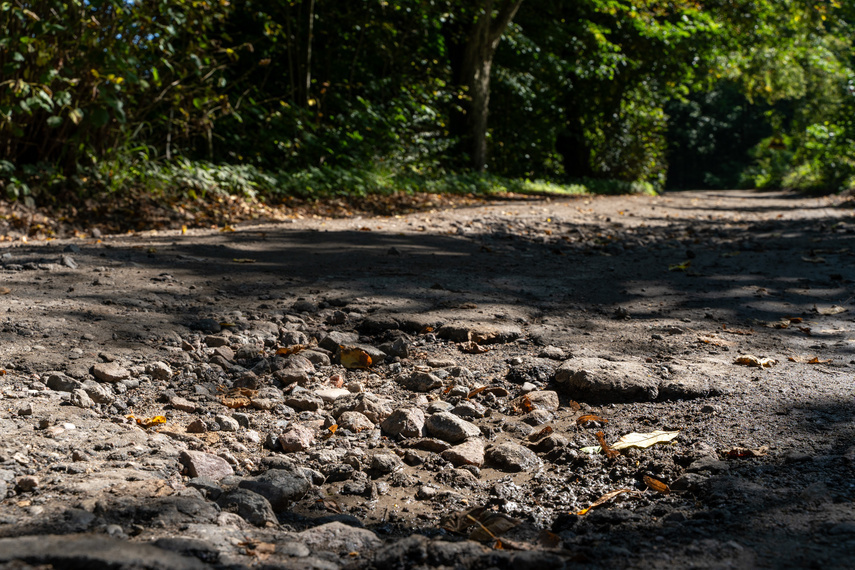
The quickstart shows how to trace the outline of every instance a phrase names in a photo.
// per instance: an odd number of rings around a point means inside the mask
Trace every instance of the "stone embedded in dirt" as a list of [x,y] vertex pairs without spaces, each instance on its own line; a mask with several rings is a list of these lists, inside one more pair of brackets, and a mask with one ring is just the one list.
[[487,409],[480,403],[472,401],[463,401],[452,409],[451,413],[465,419],[478,419],[484,417],[485,413]]
[[17,488],[24,492],[28,492],[33,491],[40,486],[40,479],[37,477],[29,475],[25,475],[17,479],[16,484]]
[[536,454],[527,448],[515,443],[507,442],[495,446],[489,449],[486,453],[486,459],[489,464],[496,466],[499,470],[507,472],[514,472],[527,471],[541,465],[541,461]]
[[429,358],[426,363],[429,367],[434,368],[451,368],[457,365],[455,360],[448,358]]
[[182,452],[179,456],[179,461],[185,468],[189,477],[204,477],[218,481],[228,476],[234,475],[234,471],[227,461],[217,456],[203,452],[187,450]]
[[536,409],[521,418],[524,423],[534,426],[537,426],[545,424],[552,421],[555,416],[550,412],[544,409]]
[[555,363],[551,360],[540,358],[531,358],[523,360],[518,364],[512,365],[507,374],[506,379],[511,382],[518,384],[523,384],[527,382],[538,384],[546,384],[553,378],[556,367]]
[[215,357],[218,356],[229,362],[233,361],[235,357],[234,351],[228,346],[217,346],[213,352]]
[[60,372],[49,372],[48,374],[46,386],[52,390],[66,392],[72,392],[76,389],[83,389],[83,383]]
[[418,437],[423,434],[425,422],[425,417],[423,412],[417,408],[411,407],[397,409],[382,422],[381,428],[384,433],[394,438],[398,436],[409,437]]
[[172,370],[169,365],[161,361],[156,361],[146,365],[146,374],[157,380],[167,380],[171,378],[172,374]]
[[428,433],[433,436],[452,443],[457,443],[472,437],[479,437],[482,431],[475,425],[449,412],[439,412],[428,417],[425,422],[425,427]]
[[191,323],[190,327],[191,329],[214,334],[221,332],[222,328],[217,320],[210,318],[204,318]]
[[374,423],[379,424],[391,414],[391,410],[387,403],[374,394],[366,392],[364,393],[354,394],[336,399],[333,406],[333,415],[336,419],[343,413],[347,411],[356,411],[362,413]]
[[323,367],[332,365],[330,355],[327,354],[318,350],[304,350],[299,354],[311,362],[315,367]]
[[275,379],[279,381],[284,387],[295,383],[301,386],[303,386],[309,383],[310,377],[306,371],[294,368],[288,368],[275,371],[273,375]]
[[288,429],[278,436],[279,445],[281,450],[287,453],[303,451],[309,449],[314,441],[314,430],[300,424],[291,424]]
[[221,414],[215,415],[215,421],[219,427],[221,431],[228,432],[236,432],[240,429],[240,425],[237,420],[233,419],[234,418]]
[[657,399],[659,392],[659,379],[652,376],[642,364],[634,362],[616,362],[599,358],[573,358],[563,363],[556,372],[555,380],[571,398],[601,403],[647,401]]
[[94,402],[100,404],[112,404],[116,399],[116,397],[112,391],[112,386],[110,385],[99,384],[98,382],[92,380],[88,380],[83,384],[83,389]]
[[91,369],[92,375],[99,380],[106,382],[116,383],[121,381],[130,377],[130,372],[116,362],[96,363]]
[[546,391],[532,391],[512,401],[511,405],[517,408],[525,409],[529,407],[533,409],[537,409],[549,411],[556,411],[559,407],[559,401],[558,394],[554,391],[544,390]]
[[338,331],[331,331],[319,341],[318,345],[322,348],[334,353],[338,351],[340,346],[345,345],[352,345],[358,343],[359,339],[359,335],[357,333]]
[[455,467],[459,467],[463,465],[472,465],[480,468],[484,462],[484,442],[480,439],[476,438],[472,438],[441,453],[442,458],[452,463]]
[[415,372],[408,376],[402,376],[398,378],[398,383],[407,389],[417,392],[427,392],[443,385],[442,380],[433,374],[424,372]]
[[227,337],[219,335],[209,335],[204,338],[205,345],[211,348],[215,348],[229,345],[229,340]]
[[522,336],[522,331],[518,326],[505,323],[479,322],[454,322],[442,326],[437,333],[439,337],[458,342],[474,341],[478,344],[495,344],[512,342]]
[[351,394],[350,390],[343,388],[327,388],[323,389],[315,390],[315,395],[321,398],[324,402],[331,403],[340,397],[347,396]]
[[278,523],[276,516],[270,503],[264,496],[250,490],[243,488],[238,488],[221,495],[216,502],[223,510],[236,513],[250,523],[257,526],[264,526],[268,524],[274,524]]
[[297,534],[297,538],[313,551],[325,551],[337,553],[364,552],[370,552],[380,547],[383,543],[372,531],[347,525],[340,522],[332,522],[311,528]]
[[388,452],[381,452],[373,455],[370,464],[370,469],[383,474],[393,473],[403,468],[403,461],[398,455]]
[[565,360],[567,357],[565,351],[560,348],[550,345],[549,345],[542,348],[538,356],[542,358],[546,358],[554,360]]
[[75,389],[71,394],[70,402],[73,405],[80,408],[87,409],[91,408],[96,404],[89,396],[85,390],[81,389]]
[[208,430],[207,426],[203,420],[197,419],[187,425],[186,429],[187,433],[206,433]]
[[285,399],[285,403],[296,410],[301,411],[316,411],[324,408],[324,401],[309,391],[296,392],[296,389],[294,393]]
[[197,404],[186,399],[178,396],[174,396],[169,399],[169,403],[172,408],[189,413],[195,412],[197,408]]
[[274,511],[278,513],[288,509],[291,503],[303,497],[308,491],[311,485],[308,479],[301,474],[294,471],[279,469],[269,469],[263,473],[255,477],[241,480],[238,486],[261,495],[267,499]]
[[343,413],[338,419],[338,423],[339,427],[350,431],[356,433],[366,430],[374,429],[375,425],[370,419],[360,412],[349,411]]

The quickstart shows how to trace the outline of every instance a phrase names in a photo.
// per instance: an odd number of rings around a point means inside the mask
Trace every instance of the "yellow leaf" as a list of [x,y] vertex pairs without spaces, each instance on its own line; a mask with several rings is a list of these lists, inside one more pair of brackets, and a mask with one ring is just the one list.
[[181,230],[182,235],[186,235],[187,233],[187,227],[186,225],[182,225]]
[[364,350],[357,348],[340,346],[340,359],[342,366],[349,369],[366,368],[370,367],[372,364],[372,358]]
[[737,364],[748,366],[764,368],[769,368],[777,364],[777,361],[771,358],[761,358],[751,355],[744,355],[737,358],[734,363]]
[[691,260],[688,260],[679,264],[675,264],[669,265],[669,271],[686,271],[691,265]]
[[142,427],[148,428],[156,425],[165,424],[167,421],[164,416],[156,416],[151,418],[136,418],[136,423]]

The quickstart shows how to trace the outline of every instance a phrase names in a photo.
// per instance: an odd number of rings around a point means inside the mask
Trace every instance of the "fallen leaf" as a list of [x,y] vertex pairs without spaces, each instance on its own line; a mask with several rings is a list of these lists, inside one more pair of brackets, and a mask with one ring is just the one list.
[[578,402],[574,401],[570,401],[569,400],[566,407],[573,411],[579,411],[581,410],[581,406]]
[[469,392],[466,399],[470,399],[476,395],[486,390],[488,386],[483,386],[478,388],[477,388]]
[[808,336],[812,336],[811,330],[812,331],[811,327],[804,326],[802,327],[798,327],[799,330],[804,333]]
[[722,324],[722,330],[730,334],[741,335],[750,335],[754,334],[754,331],[750,329],[746,330],[734,329],[729,329],[726,324]]
[[686,271],[691,265],[691,260],[688,260],[679,264],[675,264],[669,265],[668,270],[671,271]]
[[589,446],[580,448],[579,451],[580,451],[587,454],[592,454],[590,455],[601,453],[602,449],[599,445],[597,446]]
[[816,356],[811,357],[795,356],[791,356],[787,359],[793,362],[809,364],[823,364],[832,362],[832,359],[825,360],[821,360]]
[[220,229],[220,232],[234,232],[236,231],[234,227],[230,225],[226,224],[223,228]]
[[11,289],[7,287],[0,287],[0,295],[6,295],[11,293]]
[[434,332],[434,328],[430,326],[426,326],[422,328],[419,334],[426,334]]
[[786,317],[787,321],[788,319],[790,323],[796,324],[801,323],[803,322],[803,318],[799,317]]
[[476,342],[471,340],[459,344],[460,350],[465,353],[472,354],[482,354],[490,351],[490,349],[486,347],[481,346]]
[[255,259],[249,258],[233,258],[233,260],[232,261],[236,263],[247,264],[255,263],[256,261]]
[[849,310],[847,308],[836,305],[832,305],[829,307],[820,307],[814,306],[814,311],[822,315],[830,316],[846,312]]
[[638,492],[627,488],[623,488],[605,494],[592,503],[590,506],[574,514],[581,516],[585,515],[591,510],[612,500],[616,497],[624,493],[635,494],[639,494]]
[[338,428],[338,424],[333,424],[327,428],[331,435],[336,433],[336,432]]
[[528,436],[529,441],[536,442],[553,433],[554,431],[552,427],[547,425],[543,428],[537,432]]
[[276,350],[275,354],[279,356],[287,356],[292,354],[296,354],[300,352],[309,348],[308,345],[294,345],[289,347],[281,347]]
[[777,360],[770,358],[761,358],[751,355],[743,355],[738,357],[734,362],[736,364],[755,367],[765,368],[769,368],[777,364]]
[[632,447],[645,448],[649,447],[657,443],[668,442],[674,439],[679,435],[679,431],[668,431],[656,430],[656,431],[645,433],[639,433],[635,432],[622,436],[616,443],[611,446],[612,449],[619,450]]
[[251,405],[251,399],[244,397],[221,397],[220,401],[224,405],[232,409],[237,409],[247,407]]
[[801,259],[806,262],[817,264],[826,263],[825,259],[821,257],[804,257],[804,255]]
[[167,421],[164,416],[156,416],[151,418],[135,418],[136,423],[142,427],[147,428],[157,425],[165,424]]
[[602,451],[608,458],[616,457],[620,455],[619,451],[612,448],[605,440],[604,433],[601,431],[595,433],[595,437],[596,437],[600,445]]
[[664,494],[670,494],[670,489],[668,485],[660,481],[649,476],[644,475],[643,480],[647,487],[659,493]]
[[524,395],[513,402],[512,403],[514,411],[518,413],[529,413],[535,409],[528,395]]
[[732,346],[736,344],[734,342],[707,336],[699,336],[697,340],[701,343],[719,347]]
[[576,421],[577,425],[582,426],[591,422],[608,423],[608,420],[593,414],[587,414],[579,417]]
[[372,364],[372,357],[362,349],[351,347],[340,346],[340,359],[342,366],[348,369],[364,369],[370,367]]
[[728,458],[753,458],[765,456],[768,452],[768,446],[763,446],[756,449],[752,449],[741,447],[735,447],[725,453]]

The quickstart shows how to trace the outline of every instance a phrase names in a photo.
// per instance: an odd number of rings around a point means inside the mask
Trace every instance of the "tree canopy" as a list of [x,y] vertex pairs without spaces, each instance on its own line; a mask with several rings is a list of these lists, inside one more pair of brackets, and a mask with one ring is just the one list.
[[312,193],[318,177],[357,192],[379,175],[435,177],[466,172],[561,182],[610,183],[619,188],[710,187],[753,186],[836,190],[855,189],[855,9],[850,2],[794,0],[580,0],[572,3],[537,0],[244,0],[22,0],[0,5],[0,184],[8,199],[24,198],[32,191],[57,198],[94,189],[118,190],[162,183],[201,187],[209,177],[238,189]]

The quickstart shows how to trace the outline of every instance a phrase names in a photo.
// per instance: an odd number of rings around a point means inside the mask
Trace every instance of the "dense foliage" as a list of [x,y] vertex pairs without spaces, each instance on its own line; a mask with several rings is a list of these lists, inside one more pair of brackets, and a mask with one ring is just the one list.
[[0,3],[0,180],[5,197],[16,200],[36,191],[47,200],[101,191],[178,189],[203,195],[207,191],[312,194],[431,187],[444,179],[452,189],[481,187],[505,179],[538,179],[620,189],[753,186],[837,190],[855,188],[855,7],[841,0],[580,0],[573,2],[538,0],[248,0],[20,0]]

